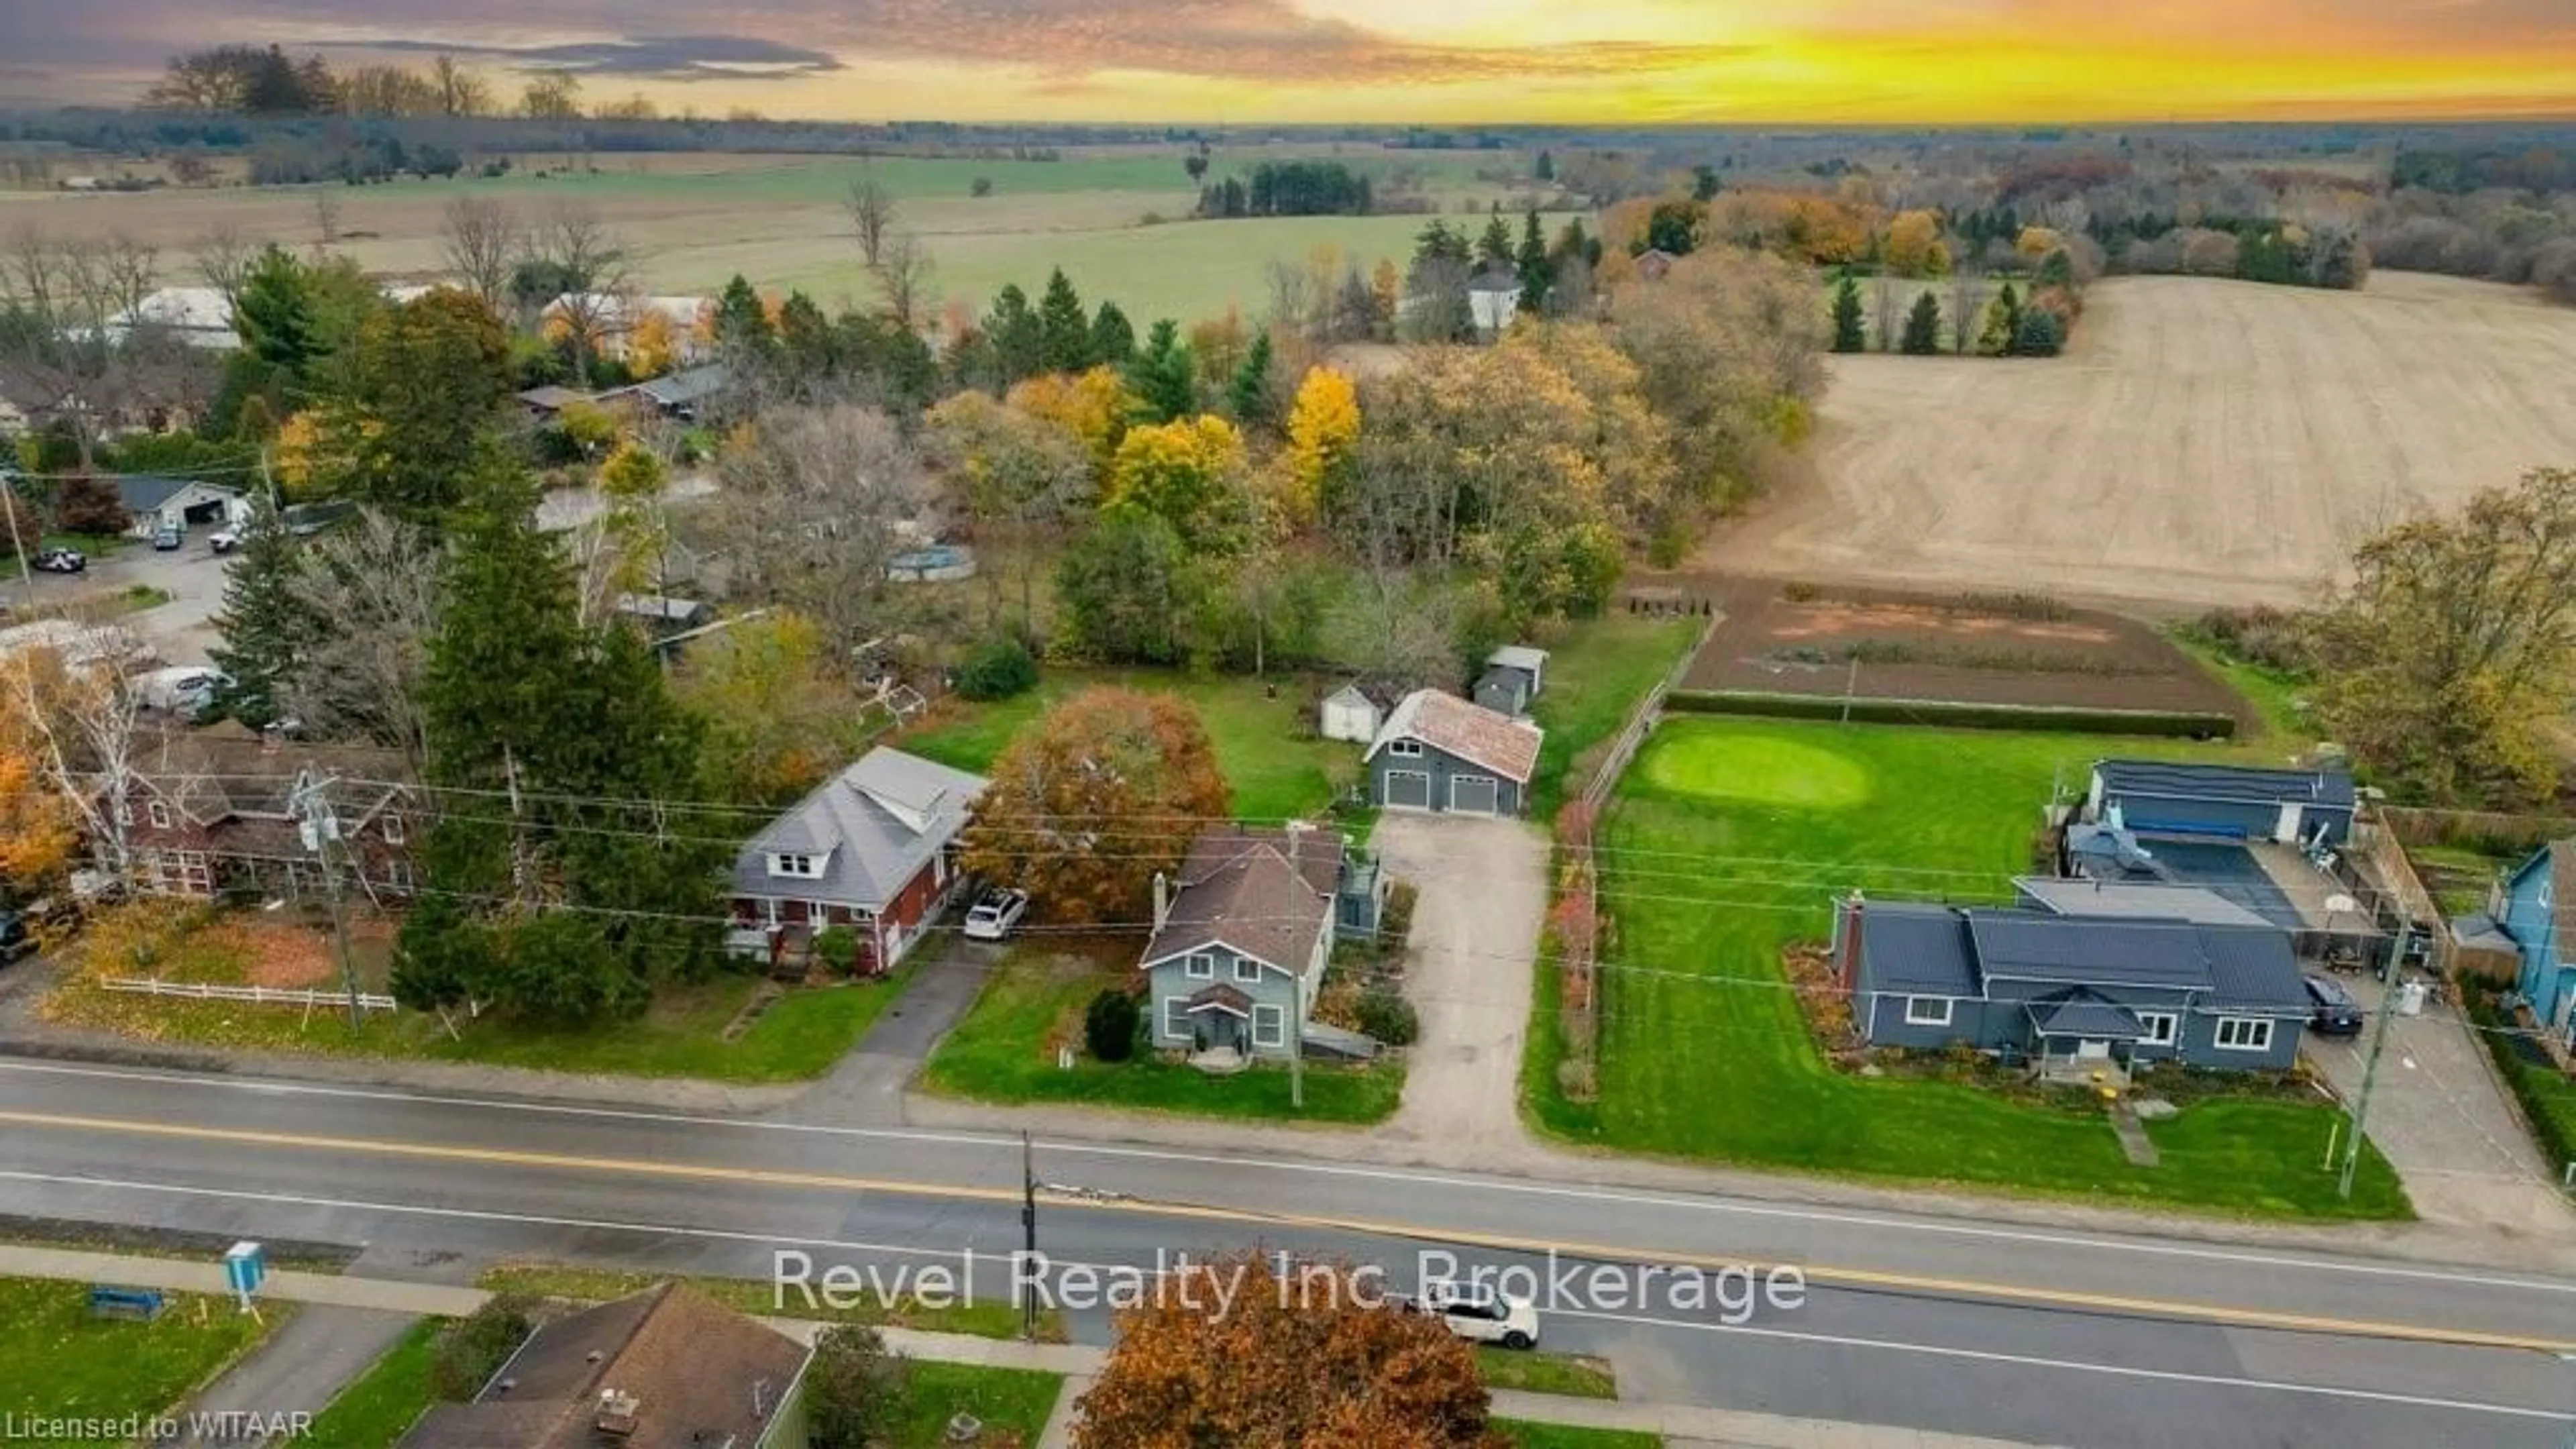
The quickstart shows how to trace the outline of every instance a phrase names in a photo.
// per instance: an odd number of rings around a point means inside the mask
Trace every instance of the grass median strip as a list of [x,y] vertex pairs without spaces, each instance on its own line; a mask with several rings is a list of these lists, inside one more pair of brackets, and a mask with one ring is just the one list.
[[1666,1441],[1652,1432],[1551,1424],[1495,1418],[1491,1425],[1517,1449],[1660,1449]]
[[1482,1346],[1476,1351],[1481,1375],[1489,1388],[1598,1399],[1617,1398],[1616,1378],[1609,1361],[1591,1356],[1521,1351]]
[[[1000,1339],[1017,1339],[1022,1324],[1019,1309],[1003,1301],[930,1305],[905,1297],[884,1305],[868,1294],[866,1301],[838,1311],[822,1304],[808,1307],[799,1294],[789,1294],[782,1308],[771,1284],[764,1280],[660,1273],[554,1264],[513,1263],[496,1265],[478,1276],[477,1285],[487,1290],[588,1302],[612,1301],[676,1278],[718,1303],[745,1314],[863,1324]],[[1047,1343],[1067,1341],[1061,1314],[1049,1310],[1040,1316],[1039,1338]]]

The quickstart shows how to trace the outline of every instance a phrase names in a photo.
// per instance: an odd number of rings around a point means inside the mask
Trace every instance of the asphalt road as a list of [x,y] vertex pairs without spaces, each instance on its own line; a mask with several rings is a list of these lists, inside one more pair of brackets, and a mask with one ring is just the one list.
[[[1097,1144],[1045,1142],[1035,1149],[1040,1178],[1112,1200],[1050,1192],[1040,1214],[1040,1247],[1058,1263],[1135,1270],[1186,1253],[1257,1246],[1383,1266],[1394,1288],[1415,1287],[1426,1253],[1448,1253],[1461,1271],[1522,1267],[1542,1293],[1548,1347],[1613,1355],[1631,1396],[2079,1445],[2561,1446],[2575,1409],[2576,1282],[2392,1262],[1679,1195]],[[706,1272],[764,1275],[781,1249],[891,1274],[974,1254],[978,1294],[1003,1295],[1019,1238],[1017,1142],[975,1135],[837,1129],[0,1060],[0,1213],[135,1222],[486,1257],[560,1258]],[[1760,1286],[1719,1269],[1802,1267],[1803,1302],[1761,1301]],[[1106,1340],[1105,1312],[1073,1312],[1077,1337]]]

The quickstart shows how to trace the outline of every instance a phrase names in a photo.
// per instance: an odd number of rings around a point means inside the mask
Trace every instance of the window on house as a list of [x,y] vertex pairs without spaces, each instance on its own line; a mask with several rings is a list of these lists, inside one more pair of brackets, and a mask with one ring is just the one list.
[[2215,1045],[2221,1049],[2245,1051],[2265,1051],[2271,1048],[2274,1022],[2269,1018],[2221,1017],[2216,1023]]
[[1215,957],[1209,953],[1195,953],[1185,957],[1185,975],[1192,979],[1213,979],[1215,972]]
[[172,821],[166,804],[158,800],[147,803],[147,817],[150,825],[155,828],[168,829]]
[[1262,964],[1252,958],[1239,956],[1234,960],[1233,977],[1237,983],[1258,983],[1262,977]]
[[1905,1016],[1907,1025],[1947,1027],[1952,1022],[1953,1004],[1950,998],[1916,996],[1907,998]]
[[1187,1040],[1192,1035],[1185,998],[1165,998],[1163,1032],[1165,1038]]
[[1419,758],[1423,752],[1423,747],[1419,741],[1410,739],[1398,739],[1389,742],[1386,752],[1390,757],[1407,758]]
[[821,877],[821,857],[799,853],[783,853],[772,856],[772,875],[812,879]]
[[1255,1005],[1253,1013],[1253,1040],[1256,1047],[1279,1048],[1286,1046],[1285,1008],[1274,1005]]
[[2176,1014],[2165,1012],[2138,1012],[2137,1016],[2144,1033],[2140,1039],[2139,1045],[2169,1047],[2175,1045],[2178,1035],[2178,1018]]
[[384,819],[381,826],[382,839],[388,844],[398,846],[405,843],[404,821],[398,814],[389,814]]

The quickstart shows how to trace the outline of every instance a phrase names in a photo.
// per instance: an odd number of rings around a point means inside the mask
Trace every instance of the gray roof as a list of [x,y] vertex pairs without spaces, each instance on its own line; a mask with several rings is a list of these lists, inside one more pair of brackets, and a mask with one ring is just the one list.
[[2086,878],[2061,879],[2026,877],[2013,881],[2018,893],[2034,906],[2053,915],[2095,918],[2132,918],[2185,921],[2197,924],[2258,927],[2270,924],[2261,915],[2217,893],[2197,886],[2148,882],[2103,881]]
[[710,610],[710,606],[701,601],[675,597],[640,593],[621,593],[615,602],[618,612],[639,617],[656,619],[672,623],[689,623]]
[[1966,913],[1979,967],[1986,977],[2185,990],[2207,986],[2209,975],[2189,925],[2179,922],[2084,919],[2028,911],[1973,910]]
[[202,486],[228,495],[238,493],[236,489],[198,479],[142,474],[119,475],[116,481],[121,503],[129,513],[144,514],[158,511],[173,498],[193,487]]
[[2275,927],[2247,928],[2203,926],[2193,932],[2208,967],[2213,1007],[2306,1017],[2311,1009],[2289,935]]
[[2351,810],[2357,797],[2351,775],[2339,767],[2295,770],[2176,763],[2128,759],[2105,759],[2095,764],[2095,773],[2108,795],[2133,795],[2237,804],[2277,804],[2294,802]]
[[1866,989],[1914,994],[1972,997],[1980,993],[1973,955],[1963,912],[1950,907],[1908,902],[1868,903],[1863,906],[1862,945]]
[[2030,1002],[2027,1012],[2038,1032],[2044,1036],[2136,1041],[2146,1036],[2143,1024],[2132,1010],[2083,989],[2063,995]]
[[[734,891],[744,896],[820,900],[872,910],[883,908],[964,825],[971,805],[987,785],[984,778],[887,747],[877,747],[801,800],[744,845],[732,870]],[[779,853],[824,856],[820,879],[772,876],[768,858]]]
[[1254,959],[1293,974],[1302,971],[1332,917],[1344,846],[1338,834],[1314,828],[1266,829],[1221,826],[1198,835],[1182,865],[1164,917],[1147,947],[1142,961],[1150,964],[1220,943]]
[[1541,673],[1549,656],[1546,651],[1527,646],[1505,645],[1494,649],[1485,662],[1490,666],[1521,670],[1535,676]]
[[634,390],[642,393],[662,407],[671,408],[694,402],[723,389],[731,379],[728,369],[720,364],[687,369],[637,384]]

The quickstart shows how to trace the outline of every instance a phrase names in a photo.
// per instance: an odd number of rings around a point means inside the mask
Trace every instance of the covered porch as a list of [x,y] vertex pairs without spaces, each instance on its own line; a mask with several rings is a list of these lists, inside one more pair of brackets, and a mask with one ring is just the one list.
[[1189,1061],[1201,1071],[1222,1075],[1239,1071],[1250,1064],[1250,1022],[1253,1003],[1247,994],[1230,985],[1217,982],[1189,997],[1183,1007],[1193,1035]]
[[2130,1066],[2135,1047],[2149,1035],[2144,1023],[2132,1009],[2086,989],[2032,1003],[2026,1008],[2032,1031],[2034,1073],[2042,1082],[2123,1091],[2130,1085]]

